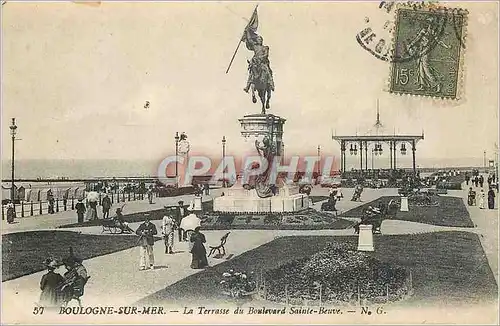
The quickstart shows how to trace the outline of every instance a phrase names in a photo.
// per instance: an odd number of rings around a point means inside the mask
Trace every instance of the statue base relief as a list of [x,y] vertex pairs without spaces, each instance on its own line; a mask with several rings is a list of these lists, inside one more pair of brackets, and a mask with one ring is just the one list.
[[255,189],[247,190],[238,184],[224,190],[225,195],[214,199],[213,210],[217,212],[238,213],[272,213],[297,212],[309,208],[309,197],[304,194],[300,194],[297,186],[285,185],[279,189],[279,193],[273,196],[265,198],[260,198]]

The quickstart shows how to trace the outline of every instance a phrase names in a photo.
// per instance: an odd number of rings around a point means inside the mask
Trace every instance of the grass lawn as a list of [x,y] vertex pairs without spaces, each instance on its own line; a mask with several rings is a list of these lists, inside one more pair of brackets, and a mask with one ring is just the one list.
[[[376,250],[373,254],[379,260],[404,267],[412,271],[414,294],[404,303],[415,304],[440,304],[475,303],[481,300],[494,300],[497,296],[497,285],[484,253],[477,235],[466,232],[438,232],[418,235],[382,235],[374,237]],[[334,241],[357,243],[357,236],[295,236],[293,237],[282,237],[220,264],[188,277],[164,289],[142,299],[135,304],[142,305],[173,302],[181,303],[186,302],[193,304],[212,304],[232,301],[221,293],[218,282],[222,279],[221,274],[230,269],[259,272],[277,267],[294,259],[308,257],[321,250],[329,243]]]
[[134,235],[89,235],[66,231],[35,231],[33,232],[25,232],[6,234],[2,236],[2,281],[5,281],[41,271],[45,269],[44,260],[50,257],[60,260],[69,255],[69,247],[72,246],[76,256],[82,259],[88,259],[94,257],[112,253],[133,247],[136,245],[138,237]]
[[[441,226],[462,227],[474,227],[474,224],[470,218],[470,215],[462,199],[457,197],[440,196],[438,197],[439,205],[430,207],[420,206],[412,206],[410,203],[409,212],[402,212],[398,210],[392,219],[416,222]],[[360,218],[363,214],[363,211],[369,206],[376,207],[381,200],[387,203],[392,199],[399,201],[401,197],[395,196],[384,196],[372,201],[340,214],[339,217],[356,217]]]

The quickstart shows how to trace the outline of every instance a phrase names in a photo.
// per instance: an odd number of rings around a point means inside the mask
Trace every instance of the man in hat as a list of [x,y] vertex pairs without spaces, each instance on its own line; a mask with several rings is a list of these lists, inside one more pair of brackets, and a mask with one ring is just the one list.
[[148,188],[147,193],[147,195],[149,204],[153,204],[153,190],[152,185]]
[[101,206],[102,204],[103,214],[103,219],[109,218],[109,215],[110,209],[112,205],[111,200],[106,192],[104,196],[102,199]]
[[136,231],[136,234],[140,236],[138,243],[140,250],[140,270],[145,270],[148,265],[150,269],[154,269],[154,254],[153,249],[154,241],[154,237],[157,233],[156,226],[150,222],[148,214],[145,219],[145,220]]
[[182,218],[183,218],[187,215],[187,211],[182,200],[181,199],[178,203],[178,207],[177,208],[175,222],[177,226],[179,242],[186,241],[187,241],[187,235],[185,231],[181,228],[180,227]]
[[78,223],[83,223],[84,219],[84,214],[86,210],[85,204],[84,204],[82,198],[78,199],[78,203],[75,206],[75,208],[77,212],[78,219]]
[[48,206],[48,213],[51,214],[55,214],[54,205],[54,197],[51,189],[50,188],[47,192]]
[[173,254],[174,234],[174,222],[172,218],[168,215],[163,216],[162,225],[162,232],[164,237],[165,249],[165,253],[168,254]]

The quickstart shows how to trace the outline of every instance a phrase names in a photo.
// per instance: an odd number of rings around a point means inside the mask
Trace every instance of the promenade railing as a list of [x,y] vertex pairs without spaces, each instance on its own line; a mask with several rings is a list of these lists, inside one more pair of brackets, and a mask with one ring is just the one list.
[[[38,216],[49,214],[50,205],[48,200],[30,201],[23,200],[15,204],[16,217],[18,218]],[[113,204],[147,199],[147,195],[143,192],[130,191],[126,192],[125,191],[120,193],[108,193],[108,197],[111,199],[111,203]],[[75,207],[78,202],[78,199],[82,198],[86,198],[86,194],[84,191],[83,196],[70,196],[70,198],[60,198],[54,197],[53,208],[55,213],[66,211],[75,210]],[[2,220],[5,220],[7,216],[7,205],[2,205]],[[99,206],[102,206],[102,200],[104,197],[104,193],[99,193]],[[82,201],[87,205],[85,199]],[[153,197],[157,194],[153,193]]]

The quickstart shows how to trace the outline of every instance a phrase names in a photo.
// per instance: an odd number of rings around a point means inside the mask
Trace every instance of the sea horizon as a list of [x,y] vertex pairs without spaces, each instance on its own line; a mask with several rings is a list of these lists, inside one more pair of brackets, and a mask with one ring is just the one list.
[[[58,178],[88,178],[111,177],[143,177],[156,176],[159,163],[159,160],[141,159],[130,160],[124,159],[20,159],[15,161],[15,179]],[[460,159],[423,159],[417,160],[417,169],[427,169],[464,168],[473,167],[482,168],[484,165],[483,158],[464,158]],[[10,179],[11,167],[11,160],[2,160],[2,180]],[[380,162],[380,157],[377,162],[373,167],[375,169],[388,169],[389,167],[384,161]],[[352,168],[358,169],[359,165],[355,161],[360,162],[352,158],[347,166],[348,171]],[[398,165],[398,168],[408,169],[412,167],[411,163],[401,161]],[[369,158],[368,168],[371,169],[371,163]],[[488,167],[488,161],[486,161],[486,167]]]

